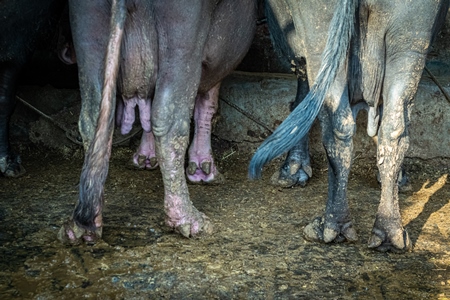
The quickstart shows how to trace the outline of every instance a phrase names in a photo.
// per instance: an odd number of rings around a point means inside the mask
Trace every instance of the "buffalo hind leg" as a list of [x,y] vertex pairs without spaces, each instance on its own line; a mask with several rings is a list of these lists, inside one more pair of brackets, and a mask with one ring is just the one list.
[[[368,124],[367,131],[373,140],[376,146],[378,143],[378,136],[374,134],[378,134],[378,120],[374,121],[374,118],[370,118],[371,114],[369,106],[365,102],[361,102],[356,105],[352,107],[354,118],[356,122],[356,117],[358,113],[361,109],[365,109],[368,113]],[[400,173],[398,177],[397,183],[399,188],[399,192],[407,192],[412,190],[412,187],[410,183],[405,169],[403,165],[402,165]],[[383,110],[383,104],[380,104],[378,110],[380,119],[382,118]],[[376,176],[378,182],[381,186],[381,179],[380,174],[378,171]]]
[[[188,103],[195,101],[188,98],[189,93],[185,94],[187,88],[181,83],[187,82],[187,78],[177,78],[171,77],[171,81],[167,81],[167,86],[158,85],[156,89],[155,97],[152,114],[152,126],[155,137],[156,145],[156,154],[162,175],[164,186],[164,208],[166,215],[166,224],[186,237],[194,236],[202,232],[209,233],[213,230],[208,217],[195,208],[190,199],[185,174],[184,163],[185,154],[189,140],[190,108],[194,105]],[[194,91],[190,91],[191,95],[195,95]],[[179,76],[183,73],[179,72]]]
[[[407,232],[403,227],[400,213],[398,192],[399,192],[398,180],[403,160],[407,149],[409,145],[409,138],[407,130],[408,116],[408,102],[414,93],[417,84],[411,77],[411,82],[404,82],[394,81],[386,84],[384,95],[384,111],[378,139],[378,144],[377,163],[380,175],[381,185],[381,198],[372,233],[368,243],[369,247],[381,251],[387,251],[402,252],[411,249],[411,242]],[[413,66],[416,64],[410,63],[408,64]]]
[[326,152],[328,160],[328,199],[324,216],[316,218],[313,222],[306,226],[304,230],[304,235],[307,240],[315,241],[319,241],[327,243],[333,242],[356,241],[358,238],[353,226],[350,214],[347,194],[348,178],[351,166],[352,159],[353,143],[352,139],[355,129],[355,123],[351,111],[346,90],[340,91],[334,95],[344,95],[340,98],[334,98],[339,100],[332,104],[336,107],[332,107],[326,102],[319,115],[322,127],[322,139]]
[[[166,224],[186,237],[193,236],[203,232],[209,233],[213,230],[208,217],[196,209],[190,199],[184,169],[185,156],[189,139],[190,118],[199,86],[202,67],[202,60],[203,46],[206,41],[207,33],[210,26],[210,19],[203,16],[210,16],[214,8],[210,2],[203,3],[197,2],[187,7],[181,7],[177,1],[155,2],[155,9],[159,14],[161,32],[167,33],[163,40],[165,45],[160,45],[159,60],[159,74],[152,107],[152,127],[156,143],[156,153],[164,184],[164,208],[166,215]],[[174,23],[170,20],[180,20]],[[166,49],[180,49],[171,51]]]
[[[114,121],[113,114],[115,103],[116,81],[109,79],[117,78],[118,62],[110,58],[118,59],[118,53],[110,51],[119,49],[120,42],[117,38],[123,33],[113,35],[116,39],[109,41],[109,17],[105,12],[111,11],[110,3],[103,1],[87,1],[75,0],[69,2],[71,15],[71,25],[79,68],[80,90],[82,101],[82,107],[79,120],[79,129],[83,139],[83,144],[86,151],[82,172],[80,178],[80,187],[79,198],[72,216],[61,228],[58,234],[58,239],[66,244],[95,243],[102,236],[102,214],[104,203],[104,185],[108,171]],[[124,20],[124,9],[114,10],[120,12],[122,27]],[[121,32],[121,26],[115,26],[115,31]],[[102,95],[111,100],[112,101],[102,101]],[[105,57],[105,48],[111,56]],[[104,61],[108,62],[105,67]],[[102,83],[102,78],[106,79]]]

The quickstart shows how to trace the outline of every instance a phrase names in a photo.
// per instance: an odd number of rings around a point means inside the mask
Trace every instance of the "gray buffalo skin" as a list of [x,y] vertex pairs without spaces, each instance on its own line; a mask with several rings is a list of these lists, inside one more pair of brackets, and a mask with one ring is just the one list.
[[[377,135],[377,161],[381,184],[381,198],[368,246],[381,251],[405,251],[411,249],[411,242],[401,220],[398,197],[398,181],[404,156],[409,144],[408,128],[410,107],[417,88],[431,43],[444,20],[449,6],[449,0],[426,1],[422,0],[409,1],[385,0],[360,1],[356,0],[309,1],[267,0],[266,11],[270,32],[276,46],[286,59],[300,65],[302,57],[306,61],[310,92],[277,129],[259,148],[252,159],[249,170],[250,177],[259,177],[264,164],[292,148],[307,149],[306,136],[315,118],[319,119],[322,129],[322,140],[328,159],[328,198],[324,214],[305,227],[304,234],[309,240],[328,242],[357,241],[357,235],[352,223],[347,196],[348,178],[352,162],[353,145],[352,140],[355,130],[355,122],[350,106],[364,100],[369,107],[368,132],[371,136]],[[379,106],[383,104],[383,114],[379,113]]]
[[80,181],[80,196],[72,217],[60,230],[59,239],[72,244],[83,242],[93,243],[101,236],[103,223],[104,185],[106,179],[111,148],[111,140],[114,124],[114,112],[117,95],[123,105],[118,117],[123,132],[127,132],[134,121],[134,106],[138,105],[141,125],[144,130],[143,142],[147,143],[154,140],[157,160],[164,182],[164,207],[166,215],[166,224],[188,238],[203,232],[211,233],[212,227],[208,217],[194,207],[189,197],[184,168],[184,160],[189,138],[190,119],[193,114],[194,104],[199,107],[199,115],[211,115],[216,107],[217,95],[221,80],[235,68],[245,55],[252,41],[256,24],[256,3],[252,0],[214,0],[192,1],[164,0],[157,1],[127,0],[108,1],[72,0],[69,4],[73,40],[78,64],[82,107],[79,124],[86,154]]

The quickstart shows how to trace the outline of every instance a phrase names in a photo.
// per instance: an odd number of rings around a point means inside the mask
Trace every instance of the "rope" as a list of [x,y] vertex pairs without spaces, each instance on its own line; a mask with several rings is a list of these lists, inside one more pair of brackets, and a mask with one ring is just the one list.
[[[34,111],[49,121],[54,125],[64,132],[66,136],[66,138],[75,144],[80,146],[84,146],[82,142],[77,140],[78,139],[74,136],[78,136],[78,134],[76,134],[71,130],[67,129],[62,123],[58,122],[51,117],[35,107],[29,103],[25,100],[18,96],[16,96],[16,100],[17,99],[27,107]],[[115,142],[111,145],[116,146],[120,144],[129,140],[138,134],[142,132],[142,128],[129,136],[123,138],[115,141]]]
[[218,98],[242,114],[246,117],[254,122],[264,128],[270,133],[272,134],[273,132],[273,130],[250,114],[245,111],[236,105],[232,103],[221,97]]
[[49,121],[65,133],[67,139],[68,139],[75,144],[78,145],[82,146],[83,144],[71,135],[73,135],[73,131],[67,129],[64,125],[56,121],[51,117],[38,109],[17,95],[16,98],[26,106],[40,115]]
[[443,87],[442,86],[437,79],[426,66],[424,68],[429,75],[431,80],[436,84],[441,91],[448,102],[450,103],[450,97]]

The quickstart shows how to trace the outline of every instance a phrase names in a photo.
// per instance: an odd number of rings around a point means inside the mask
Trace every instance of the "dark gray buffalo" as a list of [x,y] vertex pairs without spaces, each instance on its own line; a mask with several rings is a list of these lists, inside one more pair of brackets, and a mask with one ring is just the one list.
[[7,177],[17,177],[25,173],[25,169],[22,167],[20,157],[12,151],[9,139],[9,121],[14,109],[16,101],[15,96],[18,78],[24,67],[30,59],[35,50],[41,47],[48,48],[44,43],[48,42],[57,31],[59,22],[65,6],[67,5],[67,1],[57,0],[2,0],[0,3],[0,45],[0,173]]
[[[196,123],[197,136],[197,146],[191,146],[190,154],[196,156],[195,164],[201,164],[208,174],[211,162],[201,162],[210,153],[198,153],[197,148],[204,148],[210,129],[210,119],[217,106],[218,91],[221,80],[234,69],[246,53],[252,41],[256,24],[256,5],[254,0],[214,0],[192,1],[165,0],[153,1],[125,0],[109,1],[74,0],[69,2],[72,33],[79,70],[82,105],[79,127],[87,150],[80,181],[80,195],[72,219],[60,229],[59,238],[69,243],[92,242],[101,236],[104,183],[107,175],[113,129],[116,94],[116,83],[119,98],[122,103],[117,121],[121,126],[122,132],[128,132],[134,121],[134,106],[139,106],[140,122],[145,132],[142,143],[147,150],[138,149],[138,154],[146,159],[151,155],[147,145],[151,144],[154,136],[157,160],[163,176],[165,194],[164,205],[167,224],[185,236],[193,236],[203,231],[210,232],[212,227],[207,216],[197,210],[190,201],[184,171],[184,158],[188,143],[190,118],[195,104],[194,118]],[[189,174],[195,173],[191,162]]]
[[[411,248],[411,242],[402,224],[399,207],[397,182],[404,156],[409,144],[408,130],[409,108],[416,91],[432,40],[444,19],[449,6],[449,0],[427,1],[423,0],[409,1],[385,0],[362,1],[356,0],[312,1],[268,0],[266,4],[269,27],[275,43],[287,58],[298,62],[303,56],[307,62],[307,72],[310,79],[310,92],[277,129],[259,148],[252,159],[249,170],[250,177],[259,177],[264,164],[302,142],[317,115],[322,126],[322,139],[329,162],[328,176],[329,180],[328,199],[324,215],[316,219],[304,229],[306,239],[327,242],[355,241],[358,237],[352,224],[347,197],[348,177],[352,161],[353,139],[355,124],[350,105],[363,100],[369,105],[368,134],[378,135],[377,154],[377,163],[381,179],[381,199],[368,246],[381,251],[405,251]],[[384,108],[381,120],[378,108],[382,103]]]

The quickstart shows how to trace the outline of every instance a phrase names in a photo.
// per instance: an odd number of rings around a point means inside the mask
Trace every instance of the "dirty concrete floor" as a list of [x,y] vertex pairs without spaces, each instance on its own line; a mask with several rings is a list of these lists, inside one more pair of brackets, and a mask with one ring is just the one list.
[[403,219],[414,244],[414,251],[404,254],[379,253],[368,249],[366,245],[376,212],[380,192],[375,176],[374,160],[364,161],[356,156],[349,186],[349,196],[354,222],[361,240],[352,244],[316,244],[304,241],[301,228],[323,211],[327,188],[326,163],[320,153],[314,156],[314,176],[307,187],[283,189],[269,185],[269,177],[276,170],[277,161],[265,169],[263,181],[248,181],[245,175],[250,155],[240,151],[232,145],[215,142],[215,150],[219,166],[226,178],[226,184],[213,186],[189,185],[190,193],[194,204],[211,218],[215,226],[215,234],[197,239],[186,239],[172,232],[164,225],[162,180],[159,171],[138,171],[126,167],[133,152],[130,148],[114,148],[106,190],[106,207],[104,213],[103,241],[93,246],[64,247],[56,238],[57,231],[71,213],[77,198],[77,187],[82,161],[80,150],[68,159],[59,154],[32,146],[21,151],[27,174],[19,179],[0,178],[0,299],[301,299],[450,299],[450,186],[447,181],[450,160],[425,161],[409,159],[405,163],[414,189],[400,196]]

